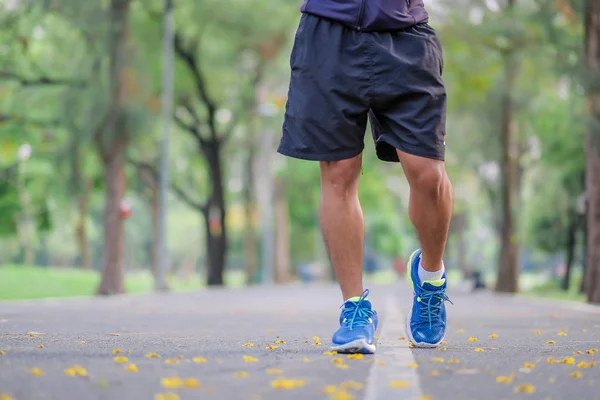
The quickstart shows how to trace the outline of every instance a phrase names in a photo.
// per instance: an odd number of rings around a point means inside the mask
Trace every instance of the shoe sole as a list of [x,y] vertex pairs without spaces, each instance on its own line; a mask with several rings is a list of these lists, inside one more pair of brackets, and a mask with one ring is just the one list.
[[[408,313],[406,321],[406,329],[407,335],[409,339],[412,343],[414,347],[419,348],[435,348],[439,346],[444,339],[445,334],[439,342],[435,343],[417,342],[414,338],[411,331],[410,327],[410,323],[412,315],[412,306],[411,306]],[[413,290],[413,296],[414,294],[414,284],[412,278],[412,266],[413,260],[415,256],[419,251],[417,248],[411,255],[407,263],[407,275],[410,285]]]
[[354,354],[358,353],[363,354],[374,354],[376,350],[376,345],[367,343],[365,339],[359,339],[342,345],[333,345],[329,348],[333,351],[343,354]]

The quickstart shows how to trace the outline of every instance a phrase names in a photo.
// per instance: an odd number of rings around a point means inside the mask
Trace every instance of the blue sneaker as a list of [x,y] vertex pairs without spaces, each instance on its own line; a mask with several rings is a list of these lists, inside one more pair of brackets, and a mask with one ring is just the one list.
[[415,347],[430,348],[437,347],[444,339],[446,331],[446,318],[445,301],[450,301],[446,294],[446,277],[445,272],[441,280],[428,281],[420,282],[418,274],[422,251],[419,249],[412,254],[407,264],[407,276],[414,292],[414,298],[412,308],[407,317],[407,333],[409,338]]
[[370,301],[366,299],[370,291],[366,289],[360,297],[347,300],[343,305],[343,309],[340,316],[340,329],[333,334],[331,349],[340,353],[352,353],[373,354],[376,349],[374,342],[374,334],[377,328],[378,320],[377,313],[372,309],[372,305]]

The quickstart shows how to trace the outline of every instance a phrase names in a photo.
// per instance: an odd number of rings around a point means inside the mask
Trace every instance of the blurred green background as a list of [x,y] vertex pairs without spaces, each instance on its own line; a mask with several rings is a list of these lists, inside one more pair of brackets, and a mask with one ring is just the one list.
[[[318,227],[319,172],[317,163],[286,159],[275,152],[283,119],[289,76],[289,56],[300,15],[298,0],[175,0],[173,53],[164,48],[164,0],[0,0],[0,300],[149,292],[159,271],[163,271],[172,291],[196,290],[207,285],[242,286],[248,284],[324,281],[333,278]],[[600,29],[589,15],[596,0],[485,0],[426,1],[431,24],[439,34],[445,57],[444,77],[448,88],[447,168],[454,185],[455,206],[445,263],[454,283],[470,286],[475,271],[490,289],[600,303],[600,213],[594,212],[600,204],[600,165],[596,140],[600,135],[600,56],[588,46],[600,40]],[[408,188],[399,165],[377,162],[368,131],[360,193],[366,219],[365,272],[367,282],[393,282],[404,271],[404,261],[418,244],[407,214]],[[166,243],[169,263],[160,263],[159,185],[161,141],[166,121],[171,125]],[[174,62],[173,113],[164,118],[162,103],[165,58]]]

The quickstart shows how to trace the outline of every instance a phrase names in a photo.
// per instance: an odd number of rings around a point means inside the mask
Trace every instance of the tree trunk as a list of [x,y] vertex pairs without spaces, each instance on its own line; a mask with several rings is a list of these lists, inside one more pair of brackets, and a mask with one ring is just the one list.
[[275,208],[275,283],[281,284],[289,282],[291,277],[290,242],[290,231],[288,206],[284,192],[284,184],[279,179],[275,179],[275,186],[274,196]]
[[76,233],[81,265],[84,270],[91,270],[92,266],[89,251],[87,229],[87,222],[89,206],[89,201],[91,189],[91,183],[84,180],[81,180],[81,190],[78,194],[78,217],[76,229]]
[[572,266],[574,260],[576,245],[576,236],[578,228],[579,223],[579,218],[575,209],[570,212],[570,219],[568,231],[567,236],[566,251],[565,274],[561,284],[561,289],[565,291],[569,291]]
[[600,77],[600,0],[587,0],[585,14],[585,53],[587,74],[585,83],[586,93],[587,114],[589,119],[586,148],[586,188],[588,204],[588,234],[586,272],[585,278],[587,298],[590,303],[600,303],[600,85],[598,81]]
[[159,226],[158,228],[159,220],[159,201],[158,190],[157,185],[149,187],[150,193],[151,218],[152,224],[151,245],[150,264],[151,272],[154,278],[156,279],[158,272],[158,254]]
[[124,238],[123,220],[120,214],[121,202],[124,198],[126,185],[125,166],[125,154],[128,134],[125,107],[126,94],[125,69],[127,62],[128,49],[130,0],[111,0],[110,9],[111,24],[110,41],[110,104],[104,123],[99,127],[96,138],[99,153],[103,162],[105,193],[105,205],[103,221],[104,225],[104,242],[102,262],[102,278],[97,294],[106,295],[124,293],[124,251],[125,247]]
[[92,189],[92,181],[85,178],[82,168],[82,152],[80,144],[76,141],[73,147],[73,173],[76,186],[76,193],[78,208],[78,213],[77,222],[75,228],[75,233],[77,242],[79,249],[79,255],[81,267],[85,270],[91,270],[92,268],[89,252],[87,230],[87,221],[89,209],[89,205],[90,193]]
[[517,292],[519,268],[518,263],[518,249],[516,241],[516,233],[514,221],[515,195],[517,172],[517,161],[515,155],[515,137],[513,115],[513,103],[512,98],[517,71],[517,67],[513,52],[508,52],[505,56],[505,70],[506,86],[502,104],[501,139],[502,154],[501,163],[501,191],[502,213],[501,243],[496,288],[497,292]]
[[114,140],[110,150],[110,154],[105,160],[104,168],[105,204],[103,221],[104,229],[104,242],[102,268],[102,279],[97,294],[106,295],[124,293],[124,237],[123,220],[120,213],[120,205],[125,193],[126,180],[125,175],[125,139],[120,137]]
[[207,252],[208,257],[207,276],[207,284],[210,286],[218,286],[223,285],[227,246],[226,215],[226,210],[221,159],[221,147],[218,138],[209,142],[205,142],[203,150],[207,160],[211,185],[211,193],[204,212],[206,228]]
[[255,171],[255,155],[256,151],[252,140],[249,144],[245,169],[245,174],[243,196],[245,214],[244,239],[244,264],[246,275],[246,284],[252,284],[257,282],[257,241],[256,228],[254,223],[254,219],[256,208],[254,199]]

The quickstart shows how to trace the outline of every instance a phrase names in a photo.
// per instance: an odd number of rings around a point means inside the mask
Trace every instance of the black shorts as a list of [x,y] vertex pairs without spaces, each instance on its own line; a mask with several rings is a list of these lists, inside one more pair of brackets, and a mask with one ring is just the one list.
[[382,160],[398,162],[396,148],[406,153],[443,161],[445,153],[446,92],[442,79],[443,61],[441,46],[434,30],[428,24],[419,24],[403,31],[389,32],[359,32],[334,21],[303,13],[296,35],[290,61],[292,71],[282,136],[278,152],[284,155],[307,160],[334,161],[355,157],[363,151],[367,117],[369,117],[378,157]]

